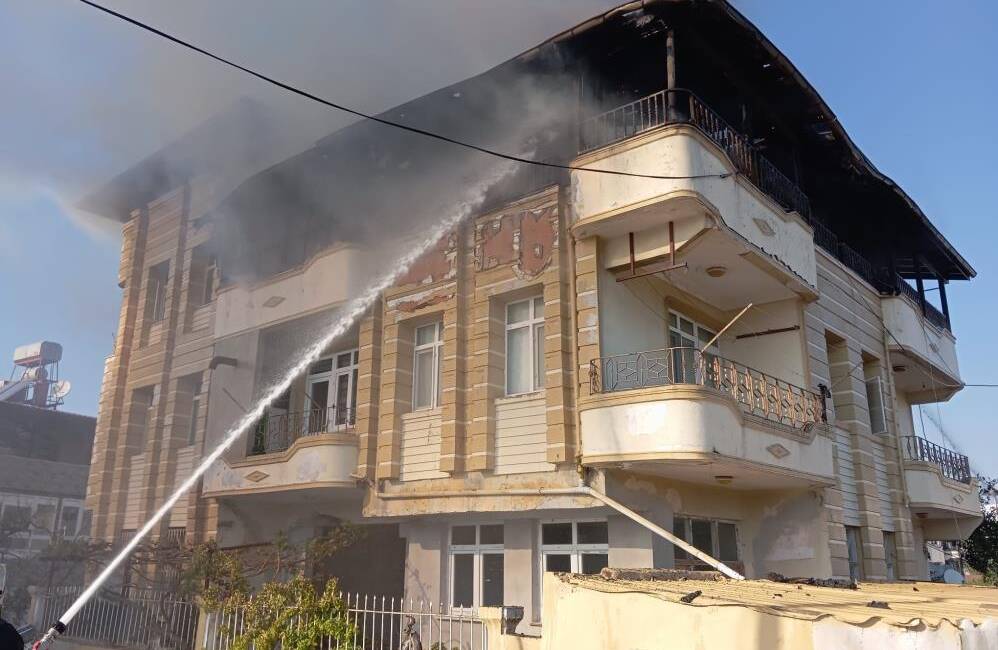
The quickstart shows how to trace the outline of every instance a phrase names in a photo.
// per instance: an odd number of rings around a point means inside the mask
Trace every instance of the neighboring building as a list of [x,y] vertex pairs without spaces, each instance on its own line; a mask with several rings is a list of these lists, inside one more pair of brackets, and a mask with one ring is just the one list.
[[[539,623],[543,571],[595,572],[604,567],[668,567],[700,564],[640,525],[579,492],[580,478],[749,576],[790,575],[886,580],[928,578],[924,541],[963,539],[981,520],[967,458],[914,435],[912,406],[949,399],[961,386],[945,284],[976,274],[906,194],[865,159],[812,86],[762,34],[726,2],[636,2],[585,23],[495,69],[387,112],[423,126],[435,119],[453,136],[517,129],[515,101],[472,121],[459,107],[478,112],[520,76],[569,84],[579,110],[557,112],[545,126],[538,157],[584,167],[679,178],[656,179],[606,174],[521,172],[492,190],[480,212],[436,245],[272,407],[256,431],[225,455],[165,525],[233,547],[265,542],[281,531],[306,539],[342,519],[371,525],[372,539],[336,569],[350,585],[372,592],[398,592],[460,607],[503,604],[525,606],[524,631]],[[376,264],[374,243],[333,206],[366,184],[387,203],[407,196],[392,187],[442,151],[360,123],[248,181],[220,204],[199,201],[196,178],[126,196],[110,214],[123,222],[122,313],[115,353],[108,359],[89,494],[97,535],[112,539],[133,531],[339,308],[360,289]],[[230,229],[216,257],[208,253],[214,228]],[[326,195],[302,195],[305,178],[320,179]],[[938,284],[938,309],[925,298],[928,281]]]
[[0,562],[32,557],[56,540],[71,539],[88,534],[89,514],[83,506],[96,422],[95,418],[56,410],[69,390],[68,382],[58,380],[58,365],[62,352],[61,346],[50,341],[17,348],[14,355],[15,371],[10,380],[0,381]]

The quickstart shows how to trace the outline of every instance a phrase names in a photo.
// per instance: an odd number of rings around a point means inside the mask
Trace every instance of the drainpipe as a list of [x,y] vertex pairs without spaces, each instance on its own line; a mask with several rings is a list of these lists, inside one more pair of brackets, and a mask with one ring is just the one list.
[[547,488],[525,489],[436,491],[400,494],[377,492],[377,497],[384,500],[459,498],[500,497],[519,496],[583,496],[592,498],[608,506],[707,564],[730,578],[737,580],[745,580],[743,576],[718,560],[705,553],[610,497],[588,486],[584,485],[572,488]]
[[[573,365],[570,375],[573,385],[571,393],[573,402],[574,418],[574,434],[576,446],[576,461],[581,475],[581,452],[582,448],[581,433],[581,415],[579,407],[579,397],[581,390],[579,362],[579,344],[577,284],[576,238],[570,226],[566,226],[566,231],[568,242],[569,287],[570,319],[571,332],[569,338],[572,346],[571,355],[571,361]],[[568,198],[564,194],[570,190],[563,190],[563,205],[568,205]],[[597,277],[598,275],[598,250],[597,252]],[[599,295],[597,282],[597,302]]]

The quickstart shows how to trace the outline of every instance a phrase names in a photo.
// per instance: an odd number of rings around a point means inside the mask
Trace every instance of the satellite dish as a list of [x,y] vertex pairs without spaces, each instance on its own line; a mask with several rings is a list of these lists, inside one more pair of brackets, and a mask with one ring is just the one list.
[[53,384],[51,395],[55,399],[63,399],[70,393],[72,386],[70,380],[59,380]]

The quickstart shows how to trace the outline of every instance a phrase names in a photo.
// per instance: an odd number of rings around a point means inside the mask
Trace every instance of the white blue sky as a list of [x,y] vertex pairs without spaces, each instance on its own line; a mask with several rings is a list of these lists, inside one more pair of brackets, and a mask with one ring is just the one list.
[[[77,214],[70,207],[83,194],[244,94],[269,104],[286,120],[288,148],[300,147],[344,122],[341,118],[100,15],[75,0],[8,0],[0,6],[0,171],[0,372],[6,372],[14,346],[43,338],[61,342],[65,348],[62,375],[75,383],[66,408],[95,414],[105,354],[110,352],[120,298],[116,280],[119,241],[114,225]],[[736,0],[735,4],[784,51],[828,102],[857,144],[878,167],[900,184],[979,272],[977,280],[948,286],[962,375],[968,383],[998,383],[998,354],[992,333],[998,310],[998,218],[998,119],[994,108],[998,103],[998,3],[983,0],[942,3],[919,0],[846,1],[792,0]],[[258,0],[107,1],[108,5],[313,91],[368,110],[379,110],[485,69],[616,3],[599,0],[428,0],[414,4],[405,0],[275,3]],[[996,427],[998,389],[967,388],[946,404],[927,407],[979,472],[998,474]],[[926,436],[939,442],[937,427],[926,419]]]

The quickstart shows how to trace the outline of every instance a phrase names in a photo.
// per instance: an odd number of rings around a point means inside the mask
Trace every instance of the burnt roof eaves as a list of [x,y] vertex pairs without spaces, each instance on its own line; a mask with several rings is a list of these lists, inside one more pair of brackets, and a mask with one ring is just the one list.
[[[863,170],[895,192],[912,211],[921,222],[937,239],[953,263],[960,268],[966,279],[976,277],[976,271],[960,254],[932,223],[913,199],[894,181],[875,166],[852,140],[837,117],[818,92],[788,58],[749,20],[725,0],[702,0],[719,6],[741,27],[751,34],[757,41],[809,96],[837,137],[845,144],[853,158],[862,166]],[[676,0],[651,0],[651,2],[663,2]]]

